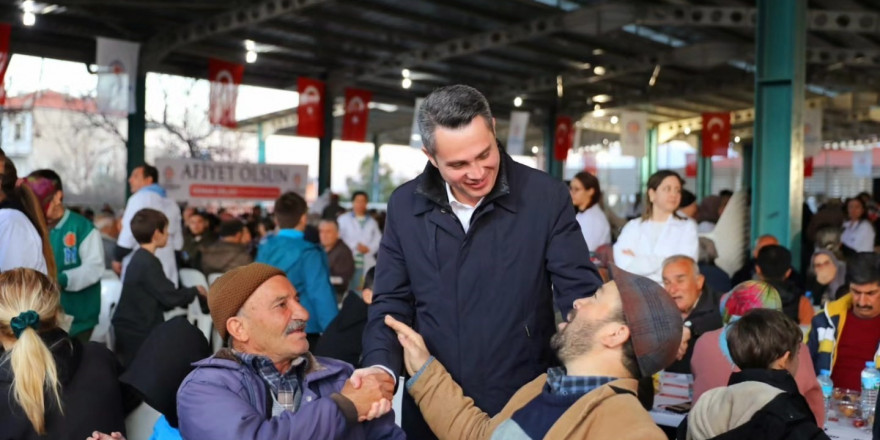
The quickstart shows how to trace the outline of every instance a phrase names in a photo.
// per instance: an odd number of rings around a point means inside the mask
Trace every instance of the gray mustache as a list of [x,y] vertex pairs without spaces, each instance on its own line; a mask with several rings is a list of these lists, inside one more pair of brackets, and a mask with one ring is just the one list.
[[297,319],[290,322],[285,330],[285,335],[288,335],[292,333],[298,331],[303,330],[306,326],[307,321]]

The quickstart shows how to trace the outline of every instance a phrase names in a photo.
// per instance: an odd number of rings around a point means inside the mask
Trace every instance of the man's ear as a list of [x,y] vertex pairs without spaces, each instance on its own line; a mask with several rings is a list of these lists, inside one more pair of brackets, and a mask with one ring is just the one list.
[[63,201],[63,191],[59,190],[58,190],[53,197],[53,203],[56,203],[61,204]]
[[247,342],[249,338],[249,335],[245,324],[241,317],[238,316],[234,316],[227,319],[226,323],[226,327],[228,334],[236,340],[243,342]]
[[609,323],[600,330],[601,334],[600,339],[602,344],[607,348],[614,348],[621,347],[630,339],[630,329],[626,324],[617,322],[619,323]]
[[701,274],[698,274],[697,277],[697,282],[696,282],[698,289],[702,291],[705,281],[705,276]]
[[790,267],[786,272],[784,278],[787,279],[790,277],[792,271]]
[[431,155],[425,147],[424,148],[423,146],[422,151],[431,163],[435,168],[439,168],[435,158],[433,155]]

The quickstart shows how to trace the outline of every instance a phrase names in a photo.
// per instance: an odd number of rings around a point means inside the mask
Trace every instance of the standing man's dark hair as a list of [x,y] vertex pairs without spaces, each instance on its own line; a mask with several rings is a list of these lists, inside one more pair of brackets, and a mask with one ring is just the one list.
[[790,273],[792,256],[790,251],[784,247],[779,245],[766,245],[759,250],[757,258],[756,264],[763,278],[769,281],[782,281],[787,278],[788,274]]
[[298,194],[294,192],[288,192],[283,194],[275,201],[274,214],[275,219],[278,226],[283,229],[295,229],[300,223],[308,208],[306,201]]
[[159,173],[157,168],[148,164],[144,164],[142,167],[142,171],[144,178],[151,178],[153,184],[159,184]]
[[139,244],[143,244],[150,243],[155,232],[163,232],[168,225],[168,218],[160,211],[148,208],[145,208],[138,211],[131,220],[131,228],[132,234]]
[[368,201],[369,201],[369,197],[367,193],[364,191],[360,191],[360,190],[352,193],[351,197],[351,201],[354,201],[357,197],[362,196]]
[[418,124],[422,142],[425,149],[432,156],[436,154],[435,130],[439,127],[450,129],[456,129],[467,125],[477,117],[482,115],[490,131],[495,132],[492,113],[487,100],[484,95],[472,87],[464,85],[453,85],[437,89],[426,98],[418,112]]

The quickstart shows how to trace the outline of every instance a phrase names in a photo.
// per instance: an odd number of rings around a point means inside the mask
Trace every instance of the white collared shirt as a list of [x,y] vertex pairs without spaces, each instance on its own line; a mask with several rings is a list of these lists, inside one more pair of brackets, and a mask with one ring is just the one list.
[[449,184],[445,183],[447,194],[451,209],[462,225],[465,233],[467,233],[470,225],[471,219],[477,207],[479,207],[484,198],[480,199],[474,207],[460,202],[456,199],[452,192]]

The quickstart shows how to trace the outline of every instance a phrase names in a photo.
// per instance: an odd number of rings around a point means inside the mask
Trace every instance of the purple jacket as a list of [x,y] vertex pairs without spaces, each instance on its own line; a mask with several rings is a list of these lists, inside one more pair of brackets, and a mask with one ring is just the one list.
[[330,395],[340,391],[353,371],[353,367],[341,361],[321,357],[311,359],[312,369],[305,375],[301,407],[296,413],[287,412],[270,419],[266,417],[272,410],[267,407],[267,387],[258,374],[237,360],[230,350],[224,349],[211,357],[195,363],[196,369],[189,374],[180,386],[177,396],[180,432],[184,439],[252,439],[256,440],[333,439],[357,440],[372,439],[406,439],[405,433],[394,423],[393,412],[371,422],[360,423],[348,421]]

